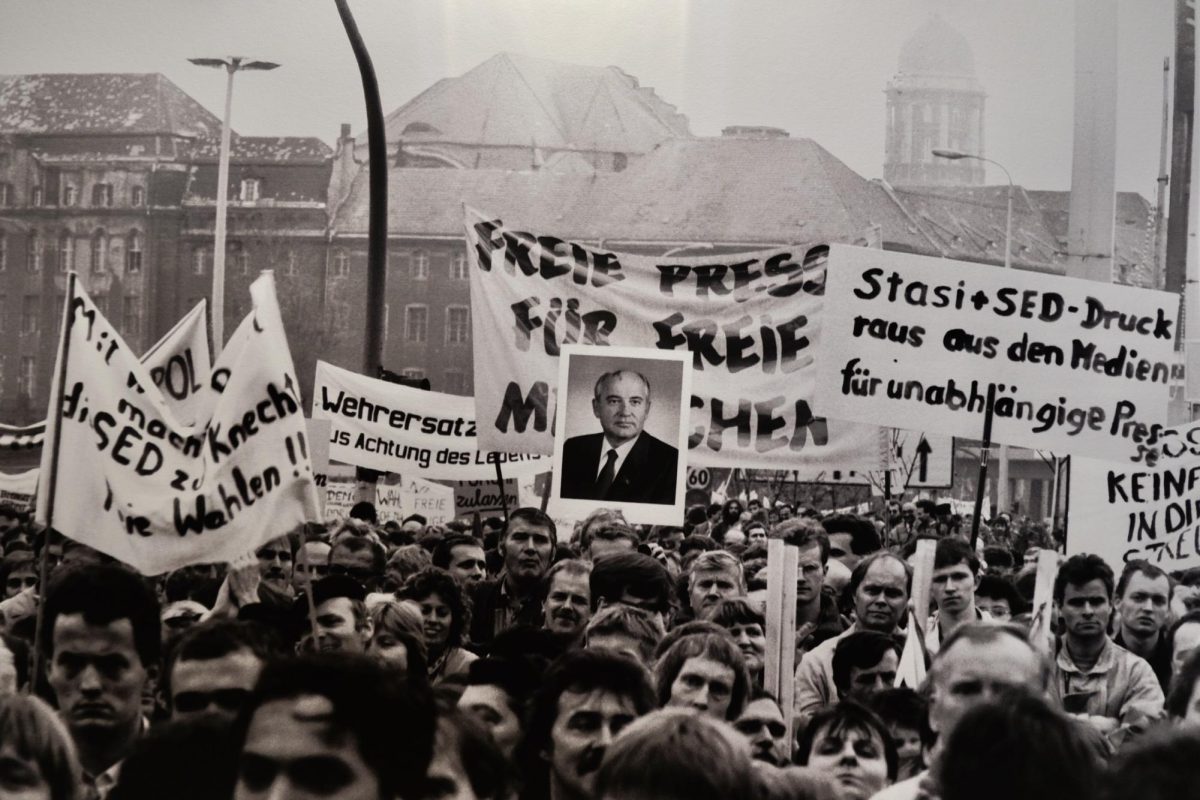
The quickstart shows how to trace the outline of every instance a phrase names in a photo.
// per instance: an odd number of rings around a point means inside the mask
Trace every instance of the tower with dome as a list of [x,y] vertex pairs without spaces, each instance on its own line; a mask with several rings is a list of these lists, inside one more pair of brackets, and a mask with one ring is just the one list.
[[931,152],[936,147],[984,155],[984,111],[986,94],[976,78],[973,53],[965,37],[937,14],[929,18],[902,46],[897,72],[886,88],[887,104],[884,179],[895,186],[975,186],[984,184],[984,164],[974,159],[948,160],[934,157]]

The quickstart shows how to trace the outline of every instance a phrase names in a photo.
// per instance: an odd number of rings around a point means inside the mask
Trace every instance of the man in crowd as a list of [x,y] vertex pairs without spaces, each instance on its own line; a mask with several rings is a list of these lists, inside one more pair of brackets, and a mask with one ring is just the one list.
[[641,542],[635,530],[623,521],[615,520],[611,522],[585,527],[581,534],[580,545],[584,559],[594,562],[606,556],[634,551]]
[[833,515],[820,521],[829,536],[830,557],[839,561],[852,571],[863,558],[880,550],[882,546],[878,533],[873,525],[868,521],[852,515]]
[[835,649],[832,664],[834,681],[839,697],[865,700],[875,693],[893,686],[899,665],[901,646],[898,638],[874,631],[863,630],[852,633],[840,639]]
[[548,772],[548,800],[593,800],[594,779],[609,746],[623,728],[658,706],[646,670],[631,659],[607,651],[587,649],[570,651],[552,665],[532,699],[527,725],[519,750],[523,757],[527,782],[537,781],[537,773]]
[[[978,622],[971,622],[960,626],[946,638],[932,663],[928,677],[930,689],[929,726],[937,738],[932,749],[931,758],[935,764],[958,722],[971,708],[1003,697],[1007,691],[1023,689],[1044,696],[1049,689],[1050,677],[1047,663],[1020,631],[1012,627]],[[915,800],[919,797],[938,797],[935,768],[898,783],[874,795],[874,800]]]
[[1144,560],[1127,562],[1118,581],[1116,590],[1119,627],[1113,642],[1146,660],[1154,671],[1164,692],[1168,689],[1171,676],[1171,645],[1166,634],[1170,614],[1169,608],[1172,592],[1171,581],[1164,571]]
[[741,714],[752,685],[742,652],[724,631],[720,633],[697,633],[684,636],[674,643],[662,656],[655,667],[655,682],[660,704],[664,706],[677,706],[692,709],[720,720],[732,721]]
[[346,536],[333,544],[329,557],[329,575],[347,576],[359,583],[369,592],[376,589],[384,574],[386,563],[386,554],[383,546],[372,538],[352,536]]
[[[344,575],[332,575],[313,583],[312,589],[317,637],[316,648],[323,651],[342,651],[350,653],[363,653],[372,634],[372,625],[364,603],[366,591],[360,583]],[[306,631],[309,627],[307,598],[299,597],[293,605],[294,623]]]
[[254,623],[217,619],[195,626],[179,639],[166,660],[164,688],[169,699],[172,719],[183,719],[211,713],[221,715],[232,721],[242,709],[255,685],[265,662],[272,654],[266,642],[266,634]]
[[983,575],[975,591],[975,602],[980,611],[985,612],[996,622],[1007,622],[1023,611],[1024,606],[1014,585],[1009,579],[992,575]]
[[690,609],[694,618],[699,618],[705,609],[718,603],[724,599],[745,596],[746,588],[742,564],[736,557],[724,550],[715,550],[703,553],[692,562],[688,574],[688,588]]
[[445,536],[434,550],[432,557],[432,564],[448,572],[468,589],[473,588],[486,578],[486,557],[482,543],[472,535],[459,533]]
[[733,722],[733,727],[749,739],[753,758],[778,767],[787,766],[791,760],[791,749],[788,742],[785,719],[778,703],[772,695],[757,688],[751,692],[750,699],[741,713]]
[[979,578],[980,562],[973,549],[965,542],[957,538],[944,538],[937,541],[930,591],[931,597],[938,609],[929,618],[925,637],[926,649],[931,655],[937,652],[940,643],[957,627],[966,622],[976,621],[986,618],[976,609],[975,592]]
[[845,627],[837,608],[837,603],[832,591],[825,591],[824,582],[830,555],[830,540],[823,526],[815,520],[804,517],[797,517],[785,521],[775,528],[773,535],[798,548],[798,569],[796,625],[798,629],[808,626],[814,636],[820,636],[824,640],[841,633]]
[[1112,614],[1113,571],[1099,556],[1080,554],[1071,557],[1060,566],[1053,588],[1053,599],[1066,631],[1055,661],[1054,690],[1064,710],[1087,722],[1115,745],[1120,745],[1133,726],[1141,726],[1163,715],[1164,693],[1151,667],[1145,660],[1113,642],[1106,631]]
[[606,650],[624,655],[641,664],[648,670],[652,669],[655,661],[654,654],[665,632],[658,616],[637,607],[619,604],[599,610],[589,621],[585,635],[585,647],[590,650]]
[[328,574],[329,555],[331,550],[329,543],[319,540],[313,540],[302,544],[297,550],[296,560],[293,571],[293,589],[297,594],[306,590],[310,580],[320,579]]
[[432,755],[435,723],[431,697],[407,690],[398,677],[367,657],[323,654],[270,663],[265,669],[236,732],[240,752],[234,800],[323,797],[359,800],[415,800],[425,797],[426,772]]
[[480,582],[472,592],[473,604],[471,639],[476,645],[485,646],[500,632],[517,624],[536,626],[543,620],[542,597],[545,575],[553,561],[556,545],[556,525],[544,512],[532,507],[523,507],[512,512],[499,544],[499,550],[503,558],[503,569],[498,579]]
[[161,638],[158,601],[143,577],[119,565],[82,565],[62,573],[52,581],[45,601],[41,638],[48,679],[60,715],[74,741],[89,790],[98,798],[106,796],[117,780],[121,764],[144,731],[146,723],[142,716],[142,696],[157,672]]
[[553,564],[545,578],[546,583],[543,626],[548,630],[573,643],[579,643],[592,614],[592,594],[590,584],[591,565],[584,561],[573,559],[566,559]]
[[261,578],[260,591],[281,597],[291,598],[293,592],[292,583],[294,554],[290,538],[286,536],[282,536],[268,542],[256,551]]
[[671,579],[665,567],[652,557],[636,552],[624,552],[607,556],[595,562],[590,575],[590,585],[593,607],[597,609],[619,604],[635,607],[657,616],[664,629],[670,622],[672,609],[671,598]]
[[854,599],[856,621],[845,633],[823,642],[804,656],[796,671],[795,705],[797,714],[805,720],[821,707],[837,700],[838,696],[833,674],[833,657],[840,639],[856,631],[869,630],[889,635],[898,635],[899,625],[907,610],[911,580],[910,568],[902,559],[890,553],[882,552],[867,557],[856,566],[847,589]]

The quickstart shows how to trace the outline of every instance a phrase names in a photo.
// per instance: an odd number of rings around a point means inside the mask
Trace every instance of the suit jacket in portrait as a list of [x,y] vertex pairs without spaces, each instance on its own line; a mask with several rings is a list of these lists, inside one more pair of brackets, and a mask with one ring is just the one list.
[[603,497],[596,496],[596,481],[600,468],[602,452],[605,446],[603,433],[572,437],[563,444],[561,496],[568,499],[605,500],[619,502],[675,504],[678,455],[677,449],[643,431],[628,454],[614,478],[613,483]]

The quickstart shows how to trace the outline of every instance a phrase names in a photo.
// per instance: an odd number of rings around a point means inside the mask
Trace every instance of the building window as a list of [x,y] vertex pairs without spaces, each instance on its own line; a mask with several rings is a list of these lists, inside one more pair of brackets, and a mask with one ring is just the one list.
[[123,312],[123,325],[125,337],[135,337],[140,336],[140,301],[138,295],[132,293],[125,296]]
[[421,249],[413,253],[410,257],[410,277],[415,280],[427,280],[429,275],[429,258],[427,253]]
[[409,342],[422,343],[427,341],[428,315],[428,306],[414,304],[405,307],[404,326],[405,340]]
[[142,239],[141,234],[135,230],[129,233],[126,253],[127,271],[131,273],[137,273],[141,271],[142,267]]
[[260,198],[261,184],[260,179],[256,178],[248,178],[241,181],[240,190],[240,199],[246,203],[255,202]]
[[465,280],[469,278],[467,255],[462,252],[457,252],[451,257],[450,268],[450,278],[456,280]]
[[23,356],[21,359],[21,367],[18,376],[18,395],[26,399],[32,399],[35,379],[35,359],[30,356]]
[[12,205],[14,193],[12,184],[5,182],[0,182],[0,207],[6,207]]
[[59,259],[58,268],[59,272],[64,273],[74,269],[75,263],[75,240],[69,231],[61,233],[59,243]]
[[28,334],[34,334],[38,332],[39,320],[38,297],[35,295],[25,295],[22,310],[22,317],[21,332]]
[[107,238],[103,229],[98,229],[93,235],[91,242],[89,269],[94,273],[102,272],[106,269],[107,263]]
[[407,367],[401,370],[401,375],[406,378],[413,380],[421,380],[425,378],[425,373],[424,369],[416,367]]
[[470,391],[468,387],[466,373],[458,369],[447,369],[444,374],[444,391],[451,394],[462,395],[469,395]]
[[73,184],[67,183],[63,188],[63,206],[75,206],[78,201],[78,188]]
[[39,207],[43,205],[43,188],[39,185],[32,186],[30,197],[30,206]]
[[345,249],[340,249],[335,252],[334,259],[334,275],[337,277],[344,277],[348,276],[350,271],[349,267],[350,261],[349,255]]
[[43,250],[43,243],[40,236],[35,233],[30,236],[28,243],[28,268],[30,272],[36,273],[40,272],[42,268]]
[[445,343],[450,344],[462,344],[470,341],[470,326],[469,309],[465,306],[452,306],[446,307],[445,336]]
[[145,189],[141,186],[133,186],[131,189],[131,206],[138,207],[145,205]]
[[104,183],[98,183],[93,186],[92,197],[92,205],[98,207],[112,207],[113,189],[112,184]]
[[293,249],[288,249],[286,256],[285,276],[290,277],[294,277],[298,275],[299,269],[299,263],[298,253]]
[[194,248],[192,256],[192,266],[193,274],[198,276],[206,274],[208,258],[207,248],[203,246],[198,246]]
[[229,244],[227,257],[232,267],[239,269],[242,275],[248,275],[250,270],[250,264],[247,250],[242,242],[234,241]]

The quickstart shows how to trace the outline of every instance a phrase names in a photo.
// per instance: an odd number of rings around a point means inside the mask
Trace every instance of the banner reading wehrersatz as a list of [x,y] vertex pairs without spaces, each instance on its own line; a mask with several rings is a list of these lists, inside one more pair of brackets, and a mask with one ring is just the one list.
[[687,463],[693,466],[867,470],[883,466],[878,427],[826,419],[827,410],[814,406],[816,345],[820,335],[825,276],[825,247],[796,247],[720,256],[662,258],[605,251],[543,235],[509,230],[501,221],[468,209],[466,219],[474,329],[475,405],[480,447],[505,452],[552,454],[560,348],[567,344],[644,347],[693,353]]
[[495,479],[497,461],[506,475],[515,477],[549,470],[550,459],[524,454],[493,453],[480,451],[477,439],[474,403],[469,397],[420,390],[368,377],[318,361],[314,381],[312,418],[331,420],[329,456],[335,461],[408,476],[454,480]]

